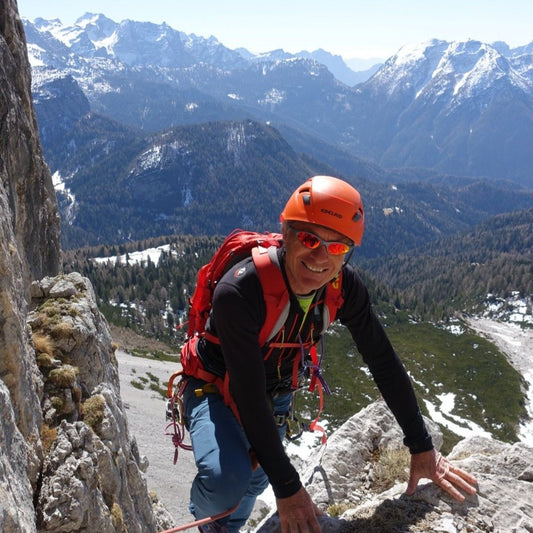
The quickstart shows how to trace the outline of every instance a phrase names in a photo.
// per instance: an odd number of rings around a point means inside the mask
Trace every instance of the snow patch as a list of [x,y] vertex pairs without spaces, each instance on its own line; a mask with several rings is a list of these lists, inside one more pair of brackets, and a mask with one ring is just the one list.
[[58,198],[58,201],[63,201],[63,209],[65,222],[70,225],[74,222],[76,207],[76,197],[66,185],[64,180],[58,170],[52,176],[52,182]]
[[444,426],[458,435],[462,437],[477,436],[483,436],[492,439],[492,435],[477,424],[453,414],[455,406],[455,394],[450,392],[437,395],[437,399],[441,402],[438,406],[432,403],[428,400],[424,400],[425,405],[432,420]]
[[514,291],[509,298],[503,298],[497,297],[489,293],[485,303],[485,310],[482,314],[483,317],[523,325],[533,325],[533,295],[522,297],[519,292]]
[[[533,329],[519,326],[519,324],[504,322],[485,317],[472,317],[467,320],[468,325],[477,332],[492,341],[506,356],[509,362],[523,377],[525,383],[524,398],[528,417],[519,424],[518,433],[520,440],[533,447],[533,371],[532,367],[533,359]],[[533,318],[529,314],[529,319]],[[523,321],[529,323],[531,321]]]
[[403,209],[399,207],[395,206],[397,207],[389,207],[383,208],[383,214],[386,216],[388,216],[394,213],[399,214],[403,213]]
[[283,91],[273,88],[268,92],[266,93],[264,98],[257,101],[261,105],[265,105],[280,104],[285,100],[286,96],[285,91]]
[[150,248],[140,251],[136,251],[117,256],[102,257],[98,257],[91,259],[98,264],[110,264],[115,265],[116,263],[130,266],[147,264],[148,260],[154,264],[157,265],[163,253],[176,253],[171,250],[171,244],[167,244],[154,248]]

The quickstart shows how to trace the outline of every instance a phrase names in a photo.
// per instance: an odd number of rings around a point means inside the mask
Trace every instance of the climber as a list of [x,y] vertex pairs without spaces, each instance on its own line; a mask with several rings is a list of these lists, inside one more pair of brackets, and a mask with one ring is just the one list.
[[[268,308],[263,298],[266,291],[253,258],[247,258],[230,269],[216,286],[205,335],[190,339],[182,353],[196,362],[186,379],[183,396],[185,419],[190,435],[198,471],[191,488],[189,509],[197,519],[218,514],[241,503],[229,516],[200,527],[201,532],[237,532],[249,518],[257,496],[271,483],[283,533],[321,531],[317,518],[322,513],[312,501],[284,450],[282,440],[286,431],[293,393],[305,371],[307,358],[302,355],[319,342],[325,328],[334,317],[348,329],[386,402],[404,432],[404,443],[411,451],[411,467],[407,494],[413,494],[421,478],[429,478],[458,500],[475,493],[475,478],[451,464],[435,450],[425,425],[408,375],[371,306],[367,289],[348,261],[356,247],[361,244],[364,227],[364,212],[359,192],[345,181],[329,176],[314,176],[295,190],[281,213],[282,245],[274,250],[274,259],[282,273],[288,298],[282,321],[271,338],[262,345],[259,336]],[[329,294],[334,293],[338,288],[335,305],[325,305]],[[230,409],[222,384],[227,387],[234,409]]]

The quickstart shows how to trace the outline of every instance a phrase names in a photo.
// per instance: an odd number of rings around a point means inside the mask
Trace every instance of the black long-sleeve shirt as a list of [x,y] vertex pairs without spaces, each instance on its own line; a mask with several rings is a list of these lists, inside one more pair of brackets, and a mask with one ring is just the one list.
[[[243,427],[260,463],[267,475],[277,498],[289,497],[301,487],[299,477],[283,449],[272,414],[269,393],[290,388],[295,357],[299,357],[300,348],[270,348],[259,346],[258,338],[266,313],[262,287],[252,260],[247,258],[225,274],[215,289],[212,310],[206,328],[220,339],[220,346],[202,339],[198,346],[198,355],[207,370],[222,377],[228,370],[231,393],[236,403]],[[368,292],[362,281],[349,264],[343,267],[342,284],[343,303],[335,317],[348,328],[383,397],[403,430],[406,444],[412,453],[430,450],[432,446],[431,438],[426,430],[410,380],[402,363],[393,348],[381,324],[372,309]],[[273,340],[277,342],[298,343],[298,334],[304,343],[317,340],[322,330],[322,307],[324,291],[318,291],[307,315],[302,310],[296,297],[288,288],[290,296],[290,311],[284,326]],[[283,272],[284,249],[278,252]],[[268,359],[263,359],[269,351]]]

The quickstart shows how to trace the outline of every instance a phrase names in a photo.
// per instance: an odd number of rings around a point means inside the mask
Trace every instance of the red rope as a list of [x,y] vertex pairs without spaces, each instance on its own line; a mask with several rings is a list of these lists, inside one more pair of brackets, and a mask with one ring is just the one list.
[[201,519],[170,529],[159,532],[160,533],[175,533],[206,524],[217,520],[225,517],[229,515],[235,511],[239,505],[240,502],[235,505],[235,506],[228,510],[213,516]]

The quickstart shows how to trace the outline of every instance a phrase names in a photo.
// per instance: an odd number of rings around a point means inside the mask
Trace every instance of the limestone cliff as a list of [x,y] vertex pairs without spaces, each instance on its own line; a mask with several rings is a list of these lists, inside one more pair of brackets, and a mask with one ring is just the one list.
[[153,532],[170,525],[167,515],[152,502],[143,474],[146,464],[139,455],[135,441],[130,434],[120,397],[117,365],[107,324],[99,312],[90,282],[76,274],[60,275],[59,218],[51,176],[43,158],[30,90],[30,72],[23,29],[15,0],[0,0],[0,530],[4,533],[45,531],[64,532]]
[[[43,160],[30,93],[30,71],[27,59],[22,25],[14,1],[2,0],[0,12],[0,265],[0,386],[1,441],[0,503],[4,508],[0,518],[4,523],[4,531],[30,530],[34,523],[33,492],[37,485],[42,455],[39,433],[41,428],[41,412],[38,392],[41,384],[25,323],[28,304],[30,280],[48,274],[56,274],[59,269],[59,221],[50,174]],[[18,523],[26,526],[17,528]]]
[[44,162],[31,95],[31,75],[22,23],[18,14],[16,1],[2,0],[0,14],[0,104],[2,125],[0,136],[0,173],[2,177],[2,210],[5,217],[9,212],[10,224],[2,224],[3,231],[13,231],[13,243],[21,259],[25,278],[39,279],[46,275],[55,274],[59,271],[60,260],[59,247],[59,218],[56,199],[49,170]]

